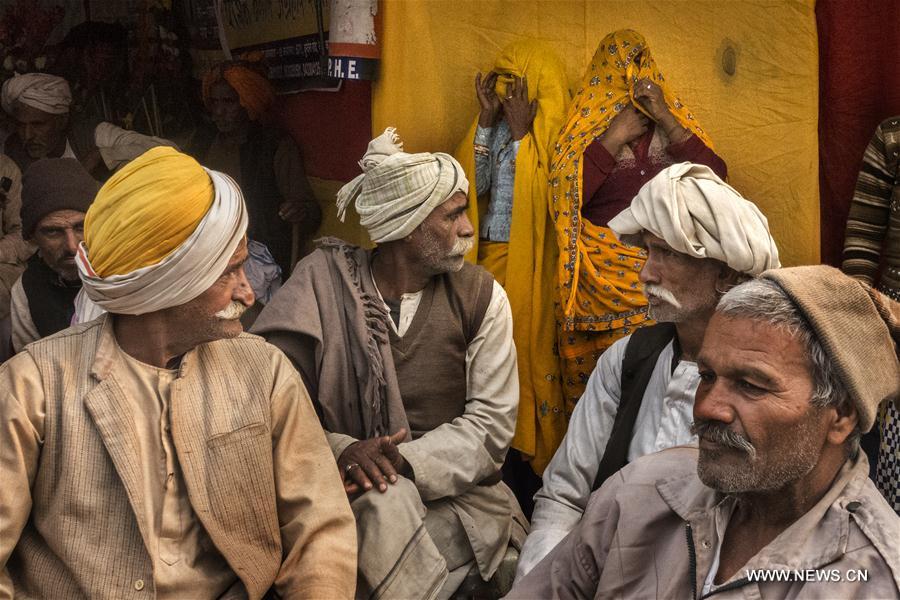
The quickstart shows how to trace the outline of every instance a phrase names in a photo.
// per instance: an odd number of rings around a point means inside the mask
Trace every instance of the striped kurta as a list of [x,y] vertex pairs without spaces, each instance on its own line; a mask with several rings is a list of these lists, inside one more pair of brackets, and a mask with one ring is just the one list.
[[900,173],[898,169],[898,156],[900,152],[900,115],[884,120],[879,126],[865,152],[849,214],[844,247],[842,271],[875,286],[895,300],[900,300]]

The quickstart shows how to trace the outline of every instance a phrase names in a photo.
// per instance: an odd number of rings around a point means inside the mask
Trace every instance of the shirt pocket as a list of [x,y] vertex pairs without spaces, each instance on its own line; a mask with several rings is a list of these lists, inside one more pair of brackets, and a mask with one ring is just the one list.
[[243,426],[236,430],[214,435],[207,440],[207,444],[208,448],[213,449],[219,448],[254,438],[268,433],[268,427],[262,423],[254,423]]

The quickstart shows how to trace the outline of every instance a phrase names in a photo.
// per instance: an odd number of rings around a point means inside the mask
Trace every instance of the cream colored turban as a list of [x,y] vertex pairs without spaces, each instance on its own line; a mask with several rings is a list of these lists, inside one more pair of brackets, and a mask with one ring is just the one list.
[[17,100],[22,103],[50,114],[68,114],[72,98],[69,85],[65,79],[52,75],[40,73],[30,73],[22,75],[17,75],[5,81],[2,87],[2,107],[9,114],[13,113],[14,105]]
[[177,148],[174,142],[162,138],[141,134],[135,131],[126,130],[107,122],[102,122],[97,125],[94,133],[95,143],[106,166],[110,171],[114,171],[130,161],[141,155],[149,149],[160,146],[168,146]]
[[639,235],[644,230],[662,239],[676,251],[697,258],[713,258],[723,262],[736,271],[752,275],[780,266],[777,247],[769,231],[767,220],[757,207],[724,182],[708,166],[689,163],[680,163],[664,169],[641,188],[629,207],[609,221],[609,226],[621,241],[635,245],[642,245]]
[[394,128],[387,128],[384,133],[370,142],[366,153],[359,164],[364,173],[344,186],[337,194],[338,217],[343,221],[349,204],[354,201],[361,223],[368,231],[373,241],[379,243],[402,239],[411,233],[438,206],[456,192],[468,193],[469,184],[461,165],[451,156],[444,153],[425,153],[409,154],[402,151],[402,143]]
[[119,314],[140,315],[180,305],[194,299],[211,287],[224,271],[246,231],[248,219],[241,191],[235,182],[225,174],[203,168],[191,158],[168,147],[156,147],[127,164],[102,187],[86,216],[84,240],[75,256],[84,288],[76,300],[76,321],[85,323],[105,311]]

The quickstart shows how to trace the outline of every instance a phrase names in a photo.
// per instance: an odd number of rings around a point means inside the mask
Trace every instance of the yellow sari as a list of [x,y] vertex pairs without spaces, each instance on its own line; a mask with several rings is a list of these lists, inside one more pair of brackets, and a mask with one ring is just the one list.
[[567,118],[554,149],[550,175],[551,211],[559,252],[557,275],[559,304],[557,316],[567,410],[571,410],[583,392],[587,379],[602,351],[637,327],[650,323],[638,276],[646,256],[642,250],[619,243],[610,229],[597,226],[582,218],[583,154],[587,147],[604,133],[615,115],[630,103],[646,114],[645,110],[633,97],[632,86],[639,79],[648,78],[662,88],[667,105],[678,122],[712,148],[711,142],[688,109],[669,90],[657,67],[643,36],[631,30],[619,30],[602,39],[569,109]]
[[[487,267],[507,291],[513,318],[513,333],[517,351],[520,397],[517,427],[512,446],[530,458],[531,467],[540,475],[564,436],[567,424],[563,401],[554,314],[557,253],[548,203],[548,179],[552,146],[564,121],[569,94],[563,65],[550,49],[538,42],[527,40],[511,44],[499,56],[494,68],[500,75],[497,82],[499,93],[504,93],[513,76],[528,76],[529,100],[537,99],[538,107],[531,131],[521,140],[516,160],[510,243],[481,243],[466,258]],[[454,154],[471,180],[469,215],[477,234],[479,227],[479,212],[483,212],[489,199],[482,198],[480,211],[475,188],[475,167],[473,145],[477,118]]]

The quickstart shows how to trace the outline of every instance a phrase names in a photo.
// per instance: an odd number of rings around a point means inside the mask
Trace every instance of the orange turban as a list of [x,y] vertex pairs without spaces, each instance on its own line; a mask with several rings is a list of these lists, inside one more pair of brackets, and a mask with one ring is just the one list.
[[247,64],[237,63],[224,63],[213,68],[204,76],[202,84],[202,94],[204,103],[207,103],[212,86],[223,80],[234,89],[238,95],[240,104],[247,112],[249,117],[252,121],[257,121],[267,113],[275,100],[275,91],[265,76]]

